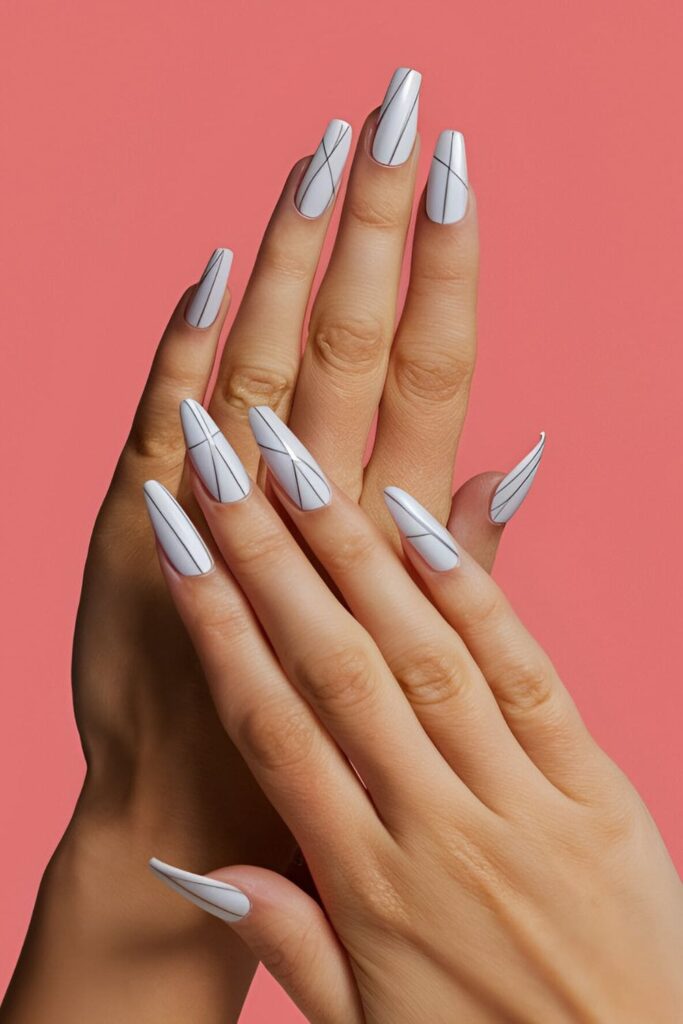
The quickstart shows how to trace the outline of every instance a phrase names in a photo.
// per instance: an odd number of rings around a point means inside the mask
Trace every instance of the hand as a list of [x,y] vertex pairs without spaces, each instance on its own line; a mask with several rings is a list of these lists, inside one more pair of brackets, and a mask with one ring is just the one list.
[[[401,532],[415,580],[367,516],[334,486],[288,428],[266,408],[252,411],[253,430],[296,529],[337,587],[349,610],[334,597],[257,488],[234,502],[218,503],[197,479],[194,490],[215,543],[213,558],[182,512],[156,484],[146,488],[166,580],[206,671],[221,719],[269,798],[292,830],[309,862],[325,911],[284,878],[252,867],[226,868],[205,877],[155,861],[152,869],[177,892],[228,922],[290,992],[312,1024],[517,1021],[676,1024],[683,1004],[683,903],[680,884],[655,826],[631,785],[592,739],[547,656],[518,621],[496,585],[429,512],[406,492],[392,487],[385,491],[388,507]],[[544,442],[498,489],[493,509],[531,483]],[[194,464],[212,486],[199,458]]]
[[[149,892],[144,864],[152,849],[205,868],[229,858],[285,869],[293,848],[291,836],[262,794],[219,724],[197,661],[160,578],[140,493],[142,482],[153,475],[188,503],[178,404],[183,397],[205,398],[229,301],[227,285],[232,253],[217,249],[198,284],[182,296],[161,341],[147,385],[91,540],[74,644],[75,708],[88,768],[75,816],[48,870],[31,932],[32,949],[40,949],[42,970],[62,979],[66,1020],[74,1017],[70,994],[81,992],[90,961],[106,956],[113,984],[99,989],[115,1018],[117,1013],[119,950],[136,934],[136,948],[155,951],[174,935],[192,963],[187,973],[165,959],[153,967],[180,1020],[200,1011],[194,987],[200,974],[210,995],[202,1014],[207,1021],[237,1012],[253,963],[229,934],[221,938],[235,970],[228,980],[213,928]],[[333,252],[306,325],[306,312],[352,135],[343,122],[332,122],[314,158],[299,161],[291,171],[273,215],[219,364],[209,406],[213,419],[228,432],[252,475],[259,470],[245,415],[250,405],[266,402],[291,422],[322,458],[336,461],[341,486],[387,531],[390,522],[378,494],[391,479],[410,487],[445,521],[450,514],[453,462],[464,418],[474,359],[478,246],[475,202],[467,187],[462,137],[448,131],[439,141],[427,196],[418,209],[406,303],[395,331],[400,277],[413,202],[419,143],[416,135],[418,75],[401,70],[390,83],[387,113],[372,112],[360,135]],[[497,478],[488,474],[463,487],[452,506],[459,530],[483,565],[490,569],[501,531],[480,512]],[[23,1005],[21,979],[37,960],[25,952],[8,1003]],[[54,991],[40,973],[31,991],[43,992],[53,1024],[59,1019]],[[379,405],[379,420],[372,458],[363,468],[364,449]],[[31,1004],[24,1017],[39,1020],[42,1009]],[[75,952],[70,963],[55,959],[66,947]],[[73,878],[78,878],[82,899],[72,899]],[[130,988],[126,957],[119,964]],[[301,342],[307,326],[308,343],[301,359]],[[93,1016],[87,1001],[77,1012]]]

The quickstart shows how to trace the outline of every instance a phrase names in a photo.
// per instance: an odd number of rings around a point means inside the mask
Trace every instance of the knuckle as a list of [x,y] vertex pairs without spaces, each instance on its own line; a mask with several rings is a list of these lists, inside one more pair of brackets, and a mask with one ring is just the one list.
[[375,537],[370,532],[350,531],[344,537],[335,541],[334,549],[325,553],[325,563],[328,570],[333,577],[351,574],[364,569],[369,561],[377,542]]
[[257,575],[264,570],[269,573],[286,558],[290,550],[290,543],[289,536],[284,530],[262,525],[257,528],[252,528],[248,535],[243,537],[230,553],[229,566],[239,576],[247,577]]
[[394,374],[397,388],[403,397],[411,401],[428,402],[444,402],[452,399],[469,389],[474,367],[474,358],[452,354],[440,358],[426,355],[418,357],[398,352],[395,359]]
[[456,659],[450,653],[437,653],[432,646],[411,650],[409,661],[395,669],[396,678],[411,704],[415,706],[423,706],[440,705],[459,696],[464,685],[463,675],[459,672]]
[[304,922],[298,920],[288,928],[279,928],[279,934],[260,936],[254,945],[254,949],[259,959],[273,976],[292,991],[297,990],[315,948],[315,920]]
[[384,332],[380,321],[370,316],[360,318],[326,319],[317,323],[315,329],[311,332],[310,343],[313,356],[324,368],[346,374],[367,372],[379,363],[385,347]]
[[533,714],[544,708],[553,712],[553,699],[556,691],[546,665],[539,660],[533,659],[525,663],[517,660],[512,668],[498,676],[496,689],[499,700],[506,710],[519,714]]
[[298,257],[292,248],[271,242],[264,247],[259,260],[262,268],[275,277],[288,281],[297,282],[307,280],[310,276],[310,267]]
[[224,402],[231,407],[246,413],[249,408],[256,405],[266,405],[276,411],[293,392],[296,375],[294,370],[279,371],[274,369],[239,364],[230,368],[221,383],[221,394]]
[[262,770],[276,772],[301,768],[307,771],[314,756],[316,740],[316,732],[312,716],[306,705],[290,696],[257,701],[244,714],[236,729],[237,744],[245,754],[247,760]]
[[376,691],[374,670],[371,657],[365,646],[357,642],[351,641],[343,646],[332,647],[309,664],[300,668],[299,673],[307,692],[311,692],[318,703],[331,713],[345,713],[365,707],[372,701]]
[[394,231],[403,227],[403,218],[402,213],[399,209],[396,197],[392,193],[390,189],[384,189],[371,196],[366,194],[354,192],[346,198],[345,211],[351,219],[363,227],[384,231]]
[[234,600],[225,601],[210,601],[202,603],[201,612],[197,619],[197,626],[205,644],[211,649],[215,647],[219,650],[225,649],[226,642],[233,644],[238,639],[245,636],[252,637],[254,626],[253,618],[244,602]]

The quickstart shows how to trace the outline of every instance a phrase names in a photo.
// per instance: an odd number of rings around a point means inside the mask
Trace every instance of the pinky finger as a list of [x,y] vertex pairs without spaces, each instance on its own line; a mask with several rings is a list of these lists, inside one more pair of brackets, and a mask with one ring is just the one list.
[[274,872],[259,868],[242,866],[220,869],[208,875],[195,874],[172,866],[153,858],[149,865],[153,873],[177,893],[202,909],[228,923],[288,994],[311,1024],[362,1024],[363,1020],[359,997],[348,958],[323,911],[315,901],[291,882]]

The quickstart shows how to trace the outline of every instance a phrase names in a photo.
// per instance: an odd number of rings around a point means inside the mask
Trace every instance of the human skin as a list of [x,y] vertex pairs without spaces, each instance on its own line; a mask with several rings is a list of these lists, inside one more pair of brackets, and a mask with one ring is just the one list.
[[[74,704],[88,770],[72,821],[45,874],[24,950],[0,1015],[3,1024],[128,1019],[171,1022],[196,1018],[210,1024],[236,1018],[257,961],[238,939],[148,884],[146,861],[153,853],[202,871],[219,863],[243,861],[281,870],[288,866],[295,845],[290,833],[255,782],[218,721],[201,669],[160,578],[141,493],[142,483],[151,476],[162,481],[201,522],[201,513],[192,506],[178,406],[182,398],[204,400],[253,476],[260,460],[247,424],[247,408],[265,402],[290,422],[321,459],[335,464],[338,483],[388,533],[392,524],[380,496],[383,485],[399,480],[446,521],[451,514],[481,565],[491,568],[501,531],[481,513],[499,474],[477,477],[452,499],[453,464],[465,414],[475,351],[475,314],[478,247],[475,198],[470,190],[465,214],[455,223],[436,223],[427,216],[424,196],[417,210],[408,294],[396,329],[399,281],[414,199],[419,137],[404,163],[385,167],[371,156],[379,112],[374,111],[360,134],[332,256],[307,320],[307,308],[332,207],[315,217],[301,215],[295,203],[310,160],[304,158],[293,167],[265,234],[251,279],[218,362],[215,389],[206,395],[230,298],[227,288],[214,315],[200,283],[181,296],[159,346],[152,370],[91,539],[77,623],[73,663]],[[366,441],[379,406],[377,436],[369,463],[362,465]]]
[[[683,1010],[683,890],[659,833],[632,785],[593,740],[547,655],[523,627],[491,577],[412,495],[390,486],[386,502],[401,530],[408,567],[364,512],[346,497],[268,409],[251,411],[255,435],[279,484],[278,494],[304,543],[338,589],[334,595],[258,488],[233,501],[216,501],[197,476],[193,489],[211,532],[213,563],[191,576],[178,571],[169,535],[158,533],[163,574],[204,667],[222,721],[263,788],[299,842],[325,909],[289,881],[267,871],[237,865],[202,876],[155,861],[153,871],[175,891],[228,922],[288,990],[312,1024],[495,1024],[499,1023],[676,1024]],[[303,476],[312,481],[313,495],[291,483]]]

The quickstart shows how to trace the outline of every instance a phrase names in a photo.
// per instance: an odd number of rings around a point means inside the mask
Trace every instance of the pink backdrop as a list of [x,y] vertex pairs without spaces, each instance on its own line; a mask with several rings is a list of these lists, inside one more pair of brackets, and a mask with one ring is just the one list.
[[[3,697],[0,740],[2,923],[0,954],[2,982],[10,975],[44,865],[69,816],[83,768],[70,708],[69,651],[81,569],[92,522],[127,428],[161,327],[177,296],[217,244],[234,248],[233,295],[239,297],[268,213],[290,163],[314,147],[328,117],[345,117],[358,128],[399,63],[422,69],[423,178],[433,138],[444,126],[464,130],[481,213],[483,261],[479,371],[458,476],[511,465],[545,428],[550,442],[535,493],[506,536],[497,572],[532,627],[553,653],[594,732],[637,783],[679,861],[683,852],[683,820],[677,811],[682,697],[676,645],[681,603],[680,377],[683,366],[680,229],[683,221],[680,43],[683,18],[675,0],[465,2],[345,0],[345,4],[138,0],[112,2],[4,0],[0,62],[6,87],[1,110],[6,158],[1,189],[3,311],[1,432],[5,486],[2,505]],[[244,1023],[300,1020],[269,980],[261,979],[250,997]]]

